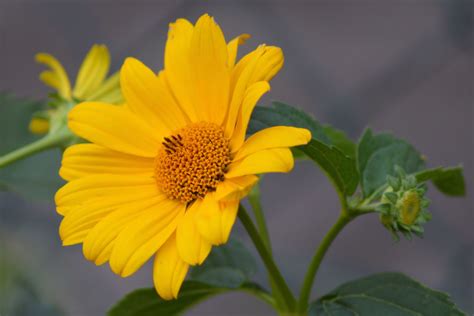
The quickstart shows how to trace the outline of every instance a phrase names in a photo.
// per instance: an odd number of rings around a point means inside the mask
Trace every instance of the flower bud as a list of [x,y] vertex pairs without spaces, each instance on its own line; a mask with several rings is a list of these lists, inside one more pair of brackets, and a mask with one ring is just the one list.
[[419,184],[413,175],[406,175],[403,169],[397,166],[396,171],[398,177],[389,176],[387,179],[388,187],[383,194],[376,210],[380,213],[380,221],[392,234],[397,241],[399,238],[397,233],[402,233],[406,238],[411,239],[412,233],[422,238],[423,230],[422,225],[431,219],[431,215],[426,209],[430,203],[424,196],[426,192],[426,186],[423,184]]

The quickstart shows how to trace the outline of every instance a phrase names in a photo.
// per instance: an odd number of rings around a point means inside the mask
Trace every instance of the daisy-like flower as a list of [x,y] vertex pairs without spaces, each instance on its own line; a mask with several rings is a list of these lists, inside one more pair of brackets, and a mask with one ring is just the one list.
[[[119,83],[119,74],[116,73],[107,78],[107,76],[110,66],[110,54],[106,46],[97,44],[92,46],[79,69],[73,90],[71,86],[69,78],[62,64],[52,55],[45,53],[38,53],[35,57],[36,61],[51,68],[40,73],[40,80],[46,85],[51,87],[57,92],[58,100],[52,104],[61,103],[75,103],[83,101],[100,101],[109,103],[118,104],[123,101]],[[49,117],[51,113],[47,111],[36,115],[30,122],[30,131],[36,134],[43,134],[48,132],[50,127]]]
[[58,213],[64,216],[59,230],[64,245],[82,244],[85,257],[99,265],[108,261],[112,270],[124,278],[132,274],[154,255],[153,280],[158,294],[165,299],[176,298],[190,265],[202,264],[213,247],[226,242],[236,219],[239,202],[258,180],[257,174],[290,171],[294,163],[289,147],[308,143],[311,137],[309,130],[282,126],[269,128],[256,133],[246,139],[246,131],[250,116],[259,98],[270,89],[268,82],[283,66],[283,55],[280,48],[262,45],[236,62],[238,47],[249,35],[241,35],[227,43],[219,26],[207,15],[203,15],[194,26],[183,18],[170,25],[164,60],[164,70],[157,75],[138,60],[128,57],[120,72],[121,89],[125,99],[125,105],[119,106],[96,102],[86,102],[78,105],[69,113],[69,128],[79,136],[92,142],[72,146],[65,151],[60,174],[68,183],[58,191],[55,198]]

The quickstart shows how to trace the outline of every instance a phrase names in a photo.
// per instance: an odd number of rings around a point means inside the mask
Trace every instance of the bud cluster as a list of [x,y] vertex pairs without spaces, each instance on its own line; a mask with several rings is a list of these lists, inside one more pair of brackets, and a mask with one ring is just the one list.
[[399,240],[398,233],[402,233],[407,239],[411,239],[413,233],[421,238],[424,231],[422,225],[431,219],[431,215],[426,209],[429,204],[429,200],[424,197],[427,189],[425,184],[419,184],[414,175],[406,175],[403,169],[395,166],[397,177],[389,176],[387,178],[388,187],[382,195],[381,202],[376,209],[380,214],[380,219],[382,223],[392,234],[396,240]]

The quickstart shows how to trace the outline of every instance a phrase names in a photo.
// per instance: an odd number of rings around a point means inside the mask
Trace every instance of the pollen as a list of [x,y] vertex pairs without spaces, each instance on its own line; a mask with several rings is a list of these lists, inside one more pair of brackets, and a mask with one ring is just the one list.
[[202,199],[206,194],[215,190],[219,182],[223,181],[226,170],[231,160],[229,141],[224,135],[222,128],[215,124],[202,122],[192,124],[174,133],[170,137],[165,137],[159,149],[155,162],[155,174],[158,187],[170,198],[178,200],[187,203],[197,199]]

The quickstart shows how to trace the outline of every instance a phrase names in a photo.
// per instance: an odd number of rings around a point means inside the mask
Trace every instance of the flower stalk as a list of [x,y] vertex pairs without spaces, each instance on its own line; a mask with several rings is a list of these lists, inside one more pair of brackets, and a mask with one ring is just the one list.
[[341,231],[354,217],[350,215],[346,212],[341,212],[339,218],[326,235],[320,244],[315,254],[312,259],[306,274],[300,293],[298,304],[298,311],[302,313],[306,312],[308,305],[309,298],[314,281],[316,277],[317,272],[322,261],[328,249],[337,236]]
[[269,274],[271,280],[280,291],[283,307],[287,311],[292,311],[295,306],[295,299],[292,293],[273,259],[257,229],[253,223],[245,208],[241,205],[239,206],[238,217],[249,235],[257,250]]
[[54,147],[58,147],[59,145],[64,143],[70,137],[70,133],[57,133],[53,134],[49,134],[44,137],[24,146],[17,149],[7,154],[0,157],[0,168],[4,167],[14,162],[28,157],[34,154]]

